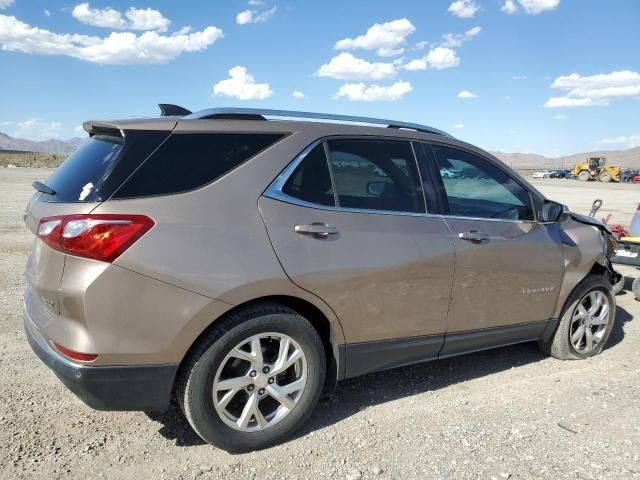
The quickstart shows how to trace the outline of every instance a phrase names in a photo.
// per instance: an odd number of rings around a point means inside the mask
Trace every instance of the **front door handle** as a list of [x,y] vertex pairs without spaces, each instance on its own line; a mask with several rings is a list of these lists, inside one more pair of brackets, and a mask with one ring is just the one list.
[[478,242],[489,239],[489,235],[483,233],[478,231],[472,230],[473,231],[462,232],[458,234],[458,238],[465,240],[474,242]]
[[337,228],[323,223],[314,223],[306,225],[294,225],[294,231],[299,234],[304,235],[309,235],[315,238],[326,238],[330,236],[338,234],[339,232]]

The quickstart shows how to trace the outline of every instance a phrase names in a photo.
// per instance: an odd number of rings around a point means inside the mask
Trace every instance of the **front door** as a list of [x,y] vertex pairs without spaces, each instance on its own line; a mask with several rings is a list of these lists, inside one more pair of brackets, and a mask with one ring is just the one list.
[[453,275],[453,246],[449,230],[441,216],[425,216],[425,201],[411,143],[402,141],[365,139],[338,139],[318,144],[290,166],[258,202],[275,251],[287,274],[297,285],[321,297],[335,312],[342,324],[346,340],[348,344],[433,335],[435,340],[425,351],[416,353],[416,357],[435,355],[442,345]]
[[448,333],[511,326],[543,321],[552,318],[564,271],[564,260],[559,246],[552,234],[551,226],[535,220],[531,194],[504,169],[477,155],[465,151],[434,145],[432,149],[437,167],[444,205],[443,216],[452,233],[455,249],[455,273],[449,315]]

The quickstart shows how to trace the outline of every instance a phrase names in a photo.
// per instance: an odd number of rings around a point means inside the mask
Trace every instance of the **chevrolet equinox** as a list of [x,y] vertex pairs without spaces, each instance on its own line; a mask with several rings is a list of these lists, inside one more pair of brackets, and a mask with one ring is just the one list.
[[26,267],[25,328],[32,349],[79,398],[95,409],[162,411],[175,398],[195,432],[208,442],[234,453],[262,448],[281,442],[309,417],[320,395],[342,379],[401,366],[522,342],[537,341],[542,351],[559,359],[582,359],[601,353],[613,328],[616,305],[610,286],[620,278],[609,262],[616,243],[607,227],[552,201],[493,156],[432,127],[386,120],[287,111],[220,108],[192,112],[174,105],[161,105],[161,117],[84,122],[90,139],[55,171],[46,183],[34,182],[36,191],[25,209],[25,223],[36,239]]

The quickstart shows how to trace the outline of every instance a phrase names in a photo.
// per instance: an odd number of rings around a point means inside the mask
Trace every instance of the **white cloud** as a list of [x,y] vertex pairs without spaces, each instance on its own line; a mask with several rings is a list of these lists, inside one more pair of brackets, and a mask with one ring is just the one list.
[[459,58],[454,50],[446,47],[437,47],[431,50],[430,50],[426,58],[426,61],[430,67],[440,70],[457,66],[459,65]]
[[97,9],[91,8],[89,2],[76,5],[72,11],[72,16],[82,23],[89,25],[124,30],[157,30],[163,32],[167,31],[168,27],[171,22],[158,11],[150,8],[144,9],[139,9],[132,7],[127,10],[124,15],[119,11],[109,7],[102,9]]
[[460,129],[464,128],[464,124],[459,123],[459,124],[454,125],[453,129]]
[[601,144],[614,145],[618,145],[623,146],[628,148],[632,148],[640,146],[640,133],[635,135],[625,136],[620,136],[613,138],[605,138],[600,141]]
[[0,0],[0,10],[5,9],[13,5],[14,1],[15,0]]
[[395,77],[397,73],[397,69],[395,63],[370,62],[354,57],[351,53],[343,52],[332,58],[328,63],[322,65],[316,73],[317,76],[334,78],[344,80],[378,80],[387,79]]
[[297,99],[303,99],[307,98],[305,94],[303,92],[296,90],[295,89],[292,93],[292,96]]
[[450,48],[460,47],[464,41],[469,40],[478,35],[482,31],[481,27],[477,26],[468,30],[462,34],[457,34],[447,33],[442,36],[443,39],[439,46]]
[[510,77],[514,80],[526,80],[527,78],[527,76],[525,75],[519,76],[517,75]]
[[268,21],[272,18],[276,11],[277,7],[275,5],[270,9],[260,13],[256,10],[246,10],[241,12],[237,14],[236,19],[236,23],[240,24],[240,25],[256,23],[264,23]]
[[410,61],[402,67],[406,70],[413,71],[418,71],[425,70],[427,67],[427,63],[425,59],[415,59]]
[[77,34],[60,34],[26,24],[12,16],[0,15],[0,50],[45,55],[64,55],[99,64],[148,64],[165,63],[185,53],[205,50],[210,45],[223,36],[222,30],[212,26],[191,34],[176,33],[169,35],[162,35],[155,31],[148,31],[138,35],[131,32],[113,32],[107,37],[92,36]]
[[355,38],[348,38],[340,40],[334,45],[334,49],[339,50],[348,50],[360,48],[368,50],[376,50],[380,56],[391,56],[401,54],[405,50],[401,47],[406,43],[406,37],[415,32],[415,27],[408,19],[403,18],[379,24],[377,23],[370,27],[366,33]]
[[233,97],[241,100],[264,99],[272,96],[273,92],[268,83],[257,83],[252,75],[250,75],[245,67],[239,66],[235,66],[228,71],[230,77],[215,84],[212,91],[216,95]]
[[518,8],[514,2],[514,0],[505,0],[505,1],[501,8],[501,11],[508,14],[514,14],[517,12]]
[[597,105],[591,98],[580,98],[558,97],[551,97],[546,101],[544,106],[547,108],[567,108],[583,106],[590,106]]
[[51,12],[47,9],[44,9],[43,11],[46,16],[49,17],[51,16]]
[[449,6],[447,10],[455,16],[462,18],[472,18],[477,12],[480,8],[475,2],[474,0],[454,0]]
[[626,70],[613,72],[606,74],[600,74],[584,77],[576,73],[566,76],[561,76],[555,79],[551,86],[553,88],[566,91],[565,95],[561,97],[552,97],[545,103],[545,107],[551,108],[585,106],[592,106],[596,105],[603,106],[609,105],[611,100],[627,97],[640,97],[640,73]]
[[477,95],[471,92],[466,90],[461,90],[457,95],[458,98],[465,99],[472,99],[477,98]]
[[248,1],[249,5],[255,6],[259,6],[264,4],[266,2],[263,0],[250,0]]
[[40,140],[52,138],[59,138],[62,132],[63,123],[55,121],[48,122],[36,118],[32,118],[21,121],[6,121],[0,122],[0,127],[13,137]]
[[417,51],[422,50],[428,46],[429,44],[429,42],[425,41],[422,41],[418,42],[414,45],[413,50]]
[[560,0],[517,0],[519,7],[514,0],[505,0],[501,8],[504,13],[513,14],[518,11],[520,6],[526,13],[536,15],[542,12],[553,10],[558,7]]
[[369,85],[362,83],[352,83],[343,85],[338,91],[334,98],[344,97],[352,101],[363,101],[367,102],[376,101],[397,101],[402,99],[404,95],[412,91],[413,88],[409,82],[399,81],[389,86]]
[[553,115],[553,119],[558,120],[563,120],[567,118],[567,115],[563,114],[558,114],[554,116]]

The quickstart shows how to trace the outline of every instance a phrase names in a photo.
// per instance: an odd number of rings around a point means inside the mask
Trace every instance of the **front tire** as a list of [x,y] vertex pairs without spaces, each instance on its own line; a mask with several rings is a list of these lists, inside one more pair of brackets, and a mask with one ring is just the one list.
[[612,176],[608,171],[607,173],[606,171],[601,173],[599,178],[601,182],[607,183],[612,181]]
[[579,172],[578,176],[578,180],[584,182],[591,180],[591,176],[588,170],[583,170]]
[[257,450],[277,444],[287,438],[309,418],[321,393],[326,370],[324,349],[320,337],[310,322],[289,308],[275,304],[260,304],[235,313],[225,319],[203,338],[190,356],[181,372],[177,388],[177,398],[188,421],[201,438],[219,448],[235,453]]
[[603,276],[591,274],[579,283],[567,299],[561,313],[559,324],[553,336],[547,341],[538,342],[543,352],[556,358],[564,360],[582,359],[591,357],[600,353],[606,344],[614,326],[616,304],[610,283]]

